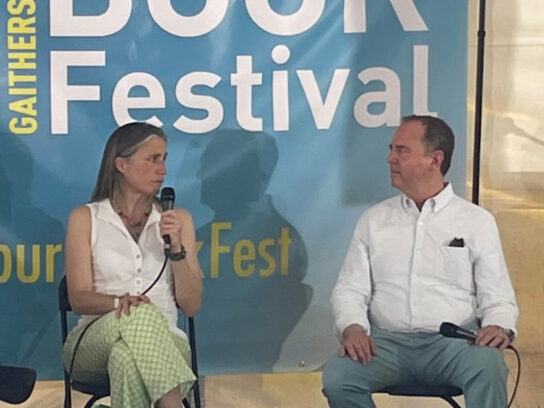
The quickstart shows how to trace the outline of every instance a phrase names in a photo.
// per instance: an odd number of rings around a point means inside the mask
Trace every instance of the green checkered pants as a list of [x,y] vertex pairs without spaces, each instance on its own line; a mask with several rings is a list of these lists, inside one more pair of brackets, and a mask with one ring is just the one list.
[[[113,408],[149,408],[151,404],[156,402],[166,393],[179,385],[182,396],[186,395],[196,378],[188,365],[190,358],[190,349],[186,341],[170,331],[167,320],[153,304],[141,303],[130,309],[130,315],[122,314],[118,320],[113,311],[100,318],[85,333],[77,351],[72,375],[72,379],[82,382],[97,384],[104,383],[104,379],[109,375],[111,402]],[[64,367],[70,367],[74,347],[84,327],[77,327],[69,333],[63,351]]]

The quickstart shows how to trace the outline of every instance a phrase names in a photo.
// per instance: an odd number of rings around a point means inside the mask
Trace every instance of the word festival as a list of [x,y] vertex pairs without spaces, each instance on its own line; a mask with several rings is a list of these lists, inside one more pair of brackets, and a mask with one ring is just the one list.
[[[429,44],[411,44],[413,74],[411,83],[402,83],[398,73],[386,66],[370,66],[356,72],[348,67],[329,67],[328,85],[319,86],[314,69],[280,69],[291,59],[291,50],[286,41],[280,41],[268,50],[272,64],[269,73],[254,69],[254,55],[232,55],[233,72],[223,76],[204,68],[179,75],[174,90],[163,85],[160,78],[149,72],[138,71],[126,72],[116,78],[113,86],[101,82],[110,51],[103,49],[50,49],[50,121],[52,134],[69,134],[70,104],[102,101],[102,95],[111,95],[111,110],[117,124],[135,120],[143,120],[162,127],[166,109],[183,112],[171,123],[177,130],[190,134],[200,134],[210,132],[220,127],[225,118],[225,106],[233,104],[235,119],[240,128],[249,131],[261,131],[265,128],[280,132],[291,129],[290,87],[304,94],[302,104],[308,105],[308,112],[317,131],[330,129],[350,77],[357,77],[363,92],[358,92],[353,103],[353,117],[358,125],[368,128],[398,125],[401,115],[401,97],[404,90],[413,94],[411,111],[417,114],[436,114],[428,110]],[[73,0],[50,0],[50,37],[110,37],[120,32],[130,21],[133,5],[131,0],[108,1],[108,6],[101,14],[87,15],[75,14]],[[188,16],[183,15],[166,0],[148,0],[146,6],[154,24],[171,36],[187,39],[208,35],[221,25],[229,5],[229,0],[207,0],[199,13]],[[298,36],[311,30],[319,21],[325,7],[325,0],[302,0],[298,9],[290,14],[279,14],[271,8],[268,0],[245,0],[245,8],[250,19],[265,35],[283,37]],[[366,16],[373,4],[364,0],[344,0],[341,7],[343,35],[361,35],[367,32]],[[392,15],[405,32],[422,32],[430,30],[412,0],[389,0]],[[85,82],[69,81],[72,70],[85,68],[89,74]],[[269,110],[253,102],[257,94],[267,95]],[[230,91],[220,96],[214,90],[222,82],[228,82]],[[167,106],[174,96],[179,106]],[[365,91],[364,87],[371,84],[373,88]]]

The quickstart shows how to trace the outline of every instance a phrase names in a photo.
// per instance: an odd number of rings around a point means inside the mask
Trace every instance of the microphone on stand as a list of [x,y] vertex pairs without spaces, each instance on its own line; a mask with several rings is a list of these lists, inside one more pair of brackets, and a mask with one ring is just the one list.
[[[175,194],[174,189],[170,187],[164,187],[161,191],[160,198],[161,206],[163,211],[171,210],[174,208]],[[164,250],[166,256],[170,253],[171,240],[169,235],[163,235],[164,245]]]

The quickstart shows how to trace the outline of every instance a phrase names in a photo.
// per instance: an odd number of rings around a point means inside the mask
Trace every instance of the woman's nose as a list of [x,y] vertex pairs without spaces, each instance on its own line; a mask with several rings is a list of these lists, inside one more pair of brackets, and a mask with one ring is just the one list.
[[163,163],[162,161],[158,167],[158,170],[157,170],[159,174],[164,175],[167,173],[167,169],[166,168],[164,160]]

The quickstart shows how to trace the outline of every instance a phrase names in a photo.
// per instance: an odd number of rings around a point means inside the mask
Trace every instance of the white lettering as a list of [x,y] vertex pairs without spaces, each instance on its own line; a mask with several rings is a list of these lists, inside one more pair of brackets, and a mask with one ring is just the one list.
[[107,9],[102,15],[96,15],[74,16],[73,11],[73,0],[50,0],[50,35],[54,36],[97,37],[110,35],[115,33],[122,29],[126,24],[130,17],[132,6],[132,0],[109,0]]
[[[273,127],[275,131],[285,131],[289,130],[289,99],[288,76],[288,72],[285,70],[277,70],[273,72],[272,94],[273,92]],[[282,44],[283,45],[277,45],[272,51],[271,55],[274,62],[280,65],[286,63],[290,57],[290,51],[288,47]]]
[[219,100],[210,96],[193,94],[192,89],[194,85],[204,85],[213,88],[221,81],[221,77],[211,72],[192,72],[181,77],[176,86],[176,96],[178,100],[182,105],[190,108],[206,110],[208,114],[206,118],[197,120],[189,118],[185,115],[181,115],[174,124],[177,129],[188,133],[199,134],[209,132],[219,127],[224,117],[223,106]]
[[413,90],[413,98],[414,114],[421,115],[426,115],[437,116],[437,112],[432,112],[428,110],[428,46],[420,45],[415,45],[413,51],[414,66],[413,69],[413,81],[414,85]]
[[[359,80],[365,84],[371,81],[378,80],[383,82],[385,86],[385,90],[364,93],[358,97],[354,105],[354,115],[357,122],[362,126],[373,128],[381,126],[385,124],[388,126],[397,126],[400,122],[400,81],[396,73],[388,68],[378,67],[373,67],[361,71],[358,75]],[[368,111],[368,106],[373,103],[384,103],[385,106],[382,113],[377,114],[373,114]]]
[[253,21],[262,29],[273,34],[287,36],[300,34],[308,30],[318,21],[322,14],[325,4],[325,0],[302,0],[301,5],[297,11],[290,15],[286,15],[278,14],[270,8],[269,0],[245,0],[246,7],[249,14]]
[[68,101],[84,100],[91,101],[96,101],[100,100],[100,87],[93,85],[68,85],[68,67],[73,66],[105,66],[105,51],[51,51],[50,57],[51,109],[51,134],[68,134]]
[[344,33],[366,33],[366,0],[344,0],[343,18],[344,20]]
[[230,79],[231,85],[236,87],[236,117],[238,122],[243,129],[250,131],[263,131],[262,118],[253,117],[252,110],[252,91],[253,85],[262,85],[262,73],[256,73],[252,72],[252,56],[237,56],[236,61],[236,72],[230,75]]
[[[129,109],[148,108],[165,108],[165,97],[163,88],[159,80],[149,73],[141,72],[134,72],[126,75],[119,80],[114,89],[112,97],[112,111],[115,119],[118,125],[122,125],[130,122],[137,121],[129,113]],[[130,90],[137,86],[145,87],[149,95],[144,97],[129,96]],[[162,127],[163,123],[154,115],[144,121],[158,127]]]
[[[429,31],[421,15],[412,0],[389,0],[397,17],[399,20],[404,31]],[[366,21],[366,0],[344,0],[343,19],[344,17],[344,33],[365,33],[367,28]]]
[[404,31],[428,31],[428,28],[423,19],[417,8],[413,2],[413,0],[389,0],[399,20]]
[[170,34],[182,37],[194,37],[203,35],[208,33],[218,26],[224,17],[228,7],[228,0],[206,0],[204,8],[197,14],[193,16],[183,16],[177,13],[173,8],[171,4],[171,0],[148,0],[148,5],[150,13],[157,24]]
[[313,118],[316,125],[317,129],[328,129],[331,124],[350,71],[349,69],[335,69],[327,94],[324,101],[321,97],[320,91],[313,71],[309,70],[298,70],[296,71],[310,107]]

